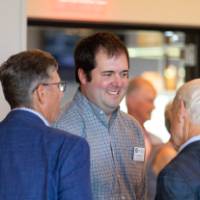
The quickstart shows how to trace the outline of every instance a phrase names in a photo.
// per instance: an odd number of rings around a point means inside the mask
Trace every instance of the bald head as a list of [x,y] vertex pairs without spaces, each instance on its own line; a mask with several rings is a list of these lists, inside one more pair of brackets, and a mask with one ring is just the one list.
[[131,79],[129,82],[126,98],[126,102],[128,111],[128,113],[136,118],[143,127],[144,122],[150,119],[151,113],[154,108],[154,102],[156,95],[156,91],[152,84],[147,80],[141,77],[138,77]]

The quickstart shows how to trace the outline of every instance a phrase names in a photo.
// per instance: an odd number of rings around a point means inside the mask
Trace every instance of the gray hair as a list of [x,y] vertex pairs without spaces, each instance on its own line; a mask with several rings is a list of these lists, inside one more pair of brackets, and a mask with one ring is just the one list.
[[0,79],[2,84],[4,95],[6,99],[12,108],[19,107],[19,106],[32,107],[32,94],[35,88],[41,83],[50,78],[50,73],[58,68],[58,65],[56,61],[53,56],[46,52],[35,49],[37,50],[24,51],[19,53],[12,56],[5,62],[0,66]]
[[200,79],[195,79],[186,83],[178,90],[174,99],[174,103],[175,102],[181,99],[183,100],[185,107],[189,114],[191,118],[191,121],[195,124],[199,124],[200,126]]

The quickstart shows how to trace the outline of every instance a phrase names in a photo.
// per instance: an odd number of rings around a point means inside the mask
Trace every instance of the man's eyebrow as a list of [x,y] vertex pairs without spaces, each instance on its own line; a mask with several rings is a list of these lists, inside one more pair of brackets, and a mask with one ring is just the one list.
[[122,70],[121,72],[128,72],[129,70],[127,68],[126,70]]
[[107,71],[103,71],[100,73],[113,73],[115,71],[109,70]]
[[[106,73],[109,72],[107,73],[116,72],[114,70],[107,70],[100,72],[102,73]],[[130,70],[127,69],[125,70],[120,71],[120,73],[123,72],[128,72]]]

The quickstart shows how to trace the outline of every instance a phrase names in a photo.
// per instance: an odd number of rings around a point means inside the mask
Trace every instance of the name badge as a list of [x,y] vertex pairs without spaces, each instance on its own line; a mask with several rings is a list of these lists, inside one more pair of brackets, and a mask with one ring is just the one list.
[[141,147],[134,147],[133,158],[134,161],[144,161],[145,155],[145,149]]

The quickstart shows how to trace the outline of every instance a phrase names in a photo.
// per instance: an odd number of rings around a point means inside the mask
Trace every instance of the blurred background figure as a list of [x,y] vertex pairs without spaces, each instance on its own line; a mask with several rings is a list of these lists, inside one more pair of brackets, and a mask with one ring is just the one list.
[[151,83],[147,80],[140,76],[139,76],[130,80],[127,92],[126,99],[127,109],[128,113],[138,120],[144,131],[143,130],[144,135],[146,152],[146,158],[148,158],[151,151],[152,145],[157,145],[163,142],[156,136],[147,131],[144,126],[144,123],[151,118],[151,114],[154,108],[154,101],[156,97],[157,93],[155,89]]
[[[160,148],[155,156],[155,157],[152,164],[153,171],[156,176],[157,176],[164,167],[176,156],[177,152],[174,147],[171,141],[171,137],[170,136],[170,140]],[[172,109],[172,102],[170,102],[166,105],[165,110],[165,125],[169,133],[170,133],[171,126],[172,112],[171,107]]]
[[[171,137],[170,136],[170,140],[166,143],[159,146],[156,150],[156,151],[152,157],[152,159],[150,165],[149,173],[151,178],[152,179],[148,181],[153,185],[151,186],[149,186],[148,189],[151,188],[152,190],[147,192],[147,194],[151,197],[146,199],[154,199],[155,197],[156,187],[157,181],[157,177],[161,170],[175,157],[177,153],[171,141]],[[169,133],[170,133],[171,125],[171,114],[172,102],[170,102],[166,105],[165,110],[165,125]],[[152,194],[151,196],[149,195]]]
[[147,131],[144,126],[144,123],[151,118],[151,114],[154,108],[154,101],[156,97],[157,93],[154,87],[151,83],[151,82],[145,79],[141,76],[139,76],[134,78],[129,81],[129,84],[126,97],[126,101],[128,113],[138,120],[143,129],[143,133],[145,144],[145,148],[146,170],[146,183],[147,187],[146,198],[147,199],[149,200],[154,199],[155,195],[156,185],[156,177],[153,172],[152,169],[152,161],[161,145],[163,144],[161,140],[156,136]]

